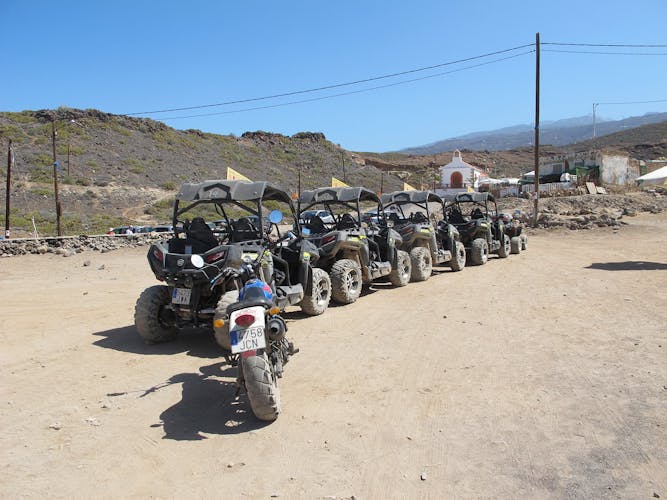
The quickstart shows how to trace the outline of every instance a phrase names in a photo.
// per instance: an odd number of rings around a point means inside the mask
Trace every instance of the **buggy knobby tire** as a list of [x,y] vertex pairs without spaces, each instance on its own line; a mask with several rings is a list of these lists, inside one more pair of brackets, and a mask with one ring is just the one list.
[[464,244],[459,241],[455,241],[455,252],[450,262],[450,266],[453,271],[461,271],[465,267],[466,261],[466,252]]
[[507,258],[510,254],[511,248],[511,244],[509,236],[505,234],[502,234],[501,245],[499,249],[498,250],[498,256],[501,258]]
[[333,300],[342,304],[349,304],[354,302],[359,298],[362,287],[362,275],[360,266],[354,260],[348,259],[341,259],[333,264],[330,275],[332,295]]
[[525,251],[526,249],[527,251],[528,240],[527,235],[523,234],[520,236],[521,240],[521,250]]
[[511,238],[510,242],[511,250],[511,254],[520,254],[521,250],[521,238],[517,236]]
[[392,264],[392,270],[389,275],[390,282],[395,286],[398,287],[406,286],[409,282],[411,277],[411,261],[410,256],[407,252],[400,250],[396,250],[395,260]]
[[230,351],[231,349],[231,343],[229,335],[229,319],[227,313],[228,306],[238,301],[238,290],[233,290],[224,293],[218,301],[214,315],[214,324],[216,319],[223,319],[225,324],[221,327],[214,327],[214,336],[217,343],[224,349]]
[[281,411],[280,395],[276,379],[269,361],[266,352],[262,350],[261,354],[245,357],[241,357],[240,362],[246,389],[251,408],[254,414],[259,420],[268,421],[275,421]]
[[155,285],[144,290],[141,294],[136,303],[134,316],[135,326],[140,336],[148,343],[152,344],[166,342],[174,339],[178,333],[178,328],[165,322],[166,316],[173,313],[165,308],[171,301],[171,296],[168,287],[163,285]]
[[332,282],[327,272],[319,268],[312,268],[312,282],[310,285],[310,293],[306,293],[300,304],[302,311],[307,314],[312,316],[322,314],[327,308],[331,298]]
[[472,247],[470,255],[471,263],[474,265],[482,265],[486,263],[488,259],[488,252],[489,254],[488,244],[486,240],[482,238],[476,238],[472,243]]
[[429,249],[424,247],[415,247],[410,250],[411,270],[411,281],[417,282],[426,280],[430,277],[432,270],[432,261]]

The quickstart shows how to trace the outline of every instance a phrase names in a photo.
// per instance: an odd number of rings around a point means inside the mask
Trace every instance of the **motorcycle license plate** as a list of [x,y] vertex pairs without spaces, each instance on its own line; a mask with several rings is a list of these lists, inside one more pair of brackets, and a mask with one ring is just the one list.
[[174,288],[172,295],[172,303],[176,304],[185,305],[189,305],[191,296],[191,289],[183,288]]
[[[230,319],[230,341],[232,353],[240,353],[252,350],[262,349],[266,347],[265,332],[265,321],[264,316],[265,312],[263,306],[255,306],[232,312]],[[253,323],[243,328],[236,323],[236,318],[251,314],[254,318]]]

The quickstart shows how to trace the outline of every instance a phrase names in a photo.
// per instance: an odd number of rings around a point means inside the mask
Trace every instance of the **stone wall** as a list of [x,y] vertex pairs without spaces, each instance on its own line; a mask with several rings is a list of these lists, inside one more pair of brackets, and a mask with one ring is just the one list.
[[15,255],[40,254],[53,253],[67,257],[85,251],[98,251],[102,253],[122,248],[148,246],[154,241],[166,238],[164,234],[134,234],[130,235],[107,235],[91,236],[83,235],[79,236],[55,238],[27,238],[0,240],[0,255],[4,257]]

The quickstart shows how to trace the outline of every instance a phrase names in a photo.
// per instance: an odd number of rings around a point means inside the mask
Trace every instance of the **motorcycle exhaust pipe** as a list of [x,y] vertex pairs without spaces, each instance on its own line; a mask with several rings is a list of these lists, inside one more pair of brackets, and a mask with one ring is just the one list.
[[273,341],[278,341],[283,339],[287,330],[287,327],[283,319],[278,316],[273,316],[275,317],[270,318],[267,325],[269,338]]

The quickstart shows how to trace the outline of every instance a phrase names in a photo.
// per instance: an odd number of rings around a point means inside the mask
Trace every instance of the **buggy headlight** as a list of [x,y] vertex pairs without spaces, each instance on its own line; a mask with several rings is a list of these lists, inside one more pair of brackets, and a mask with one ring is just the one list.
[[204,262],[203,258],[199,255],[197,254],[193,254],[190,259],[193,266],[197,268],[201,268],[204,266]]

